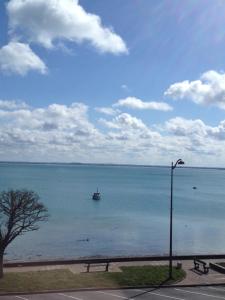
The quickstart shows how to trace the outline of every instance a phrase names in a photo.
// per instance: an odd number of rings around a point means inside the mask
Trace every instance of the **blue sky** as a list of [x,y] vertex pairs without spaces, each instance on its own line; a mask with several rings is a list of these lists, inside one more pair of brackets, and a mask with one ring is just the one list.
[[119,0],[108,1],[98,0],[93,1],[87,0],[12,0],[0,2],[0,119],[1,125],[0,138],[2,143],[0,150],[2,160],[108,162],[122,163],[165,164],[182,156],[190,165],[225,166],[225,124],[224,120],[225,100],[224,50],[225,42],[225,2],[221,0],[191,0],[187,1],[173,0]]

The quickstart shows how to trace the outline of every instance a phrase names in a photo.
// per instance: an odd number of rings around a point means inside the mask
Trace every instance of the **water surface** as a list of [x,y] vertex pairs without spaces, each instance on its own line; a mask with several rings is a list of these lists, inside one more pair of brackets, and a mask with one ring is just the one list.
[[[169,242],[170,168],[157,167],[85,165],[53,164],[31,164],[1,163],[0,168],[0,183],[1,189],[18,188],[24,188],[36,191],[49,210],[51,217],[48,223],[42,223],[39,231],[30,233],[18,238],[8,247],[6,258],[12,260],[24,259],[73,258],[90,256],[161,255],[168,254]],[[216,169],[176,168],[174,176],[174,254],[206,254],[210,253],[225,254],[225,191],[224,187],[225,177],[225,171]],[[103,198],[99,201],[92,201],[91,196],[98,186]],[[195,191],[192,186],[198,187]]]

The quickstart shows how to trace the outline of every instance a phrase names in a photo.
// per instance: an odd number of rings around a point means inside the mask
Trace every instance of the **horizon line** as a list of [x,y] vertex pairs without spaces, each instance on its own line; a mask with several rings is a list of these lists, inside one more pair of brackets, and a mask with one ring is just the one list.
[[[54,165],[58,164],[71,165],[91,165],[110,166],[120,166],[139,167],[152,167],[169,168],[172,167],[168,164],[169,165],[160,165],[154,164],[150,165],[146,164],[139,164],[119,163],[101,163],[81,162],[47,162],[43,161],[39,162],[33,161],[0,161],[0,164],[47,164]],[[181,167],[177,166],[180,168],[189,168],[208,169],[217,169],[224,170],[225,168],[225,167],[218,167],[214,166],[210,167],[204,166],[186,166],[186,165]]]

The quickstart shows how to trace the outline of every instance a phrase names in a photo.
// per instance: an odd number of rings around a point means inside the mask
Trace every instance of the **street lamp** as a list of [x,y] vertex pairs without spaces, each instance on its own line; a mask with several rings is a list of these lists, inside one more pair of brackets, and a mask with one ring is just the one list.
[[177,165],[183,165],[184,163],[185,162],[181,159],[178,159],[174,165],[172,161],[171,168],[171,190],[170,207],[170,241],[169,258],[169,279],[172,279],[172,243],[173,241],[172,236],[173,230],[172,232],[173,226],[173,192],[173,172]]

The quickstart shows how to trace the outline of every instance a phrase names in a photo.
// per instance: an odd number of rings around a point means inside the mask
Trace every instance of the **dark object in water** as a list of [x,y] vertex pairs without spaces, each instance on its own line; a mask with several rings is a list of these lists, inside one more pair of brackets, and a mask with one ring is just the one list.
[[193,186],[193,189],[197,189],[197,187],[195,186]]
[[98,188],[97,187],[97,192],[94,193],[92,197],[93,200],[100,200],[101,198],[100,192],[98,192]]

